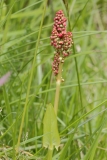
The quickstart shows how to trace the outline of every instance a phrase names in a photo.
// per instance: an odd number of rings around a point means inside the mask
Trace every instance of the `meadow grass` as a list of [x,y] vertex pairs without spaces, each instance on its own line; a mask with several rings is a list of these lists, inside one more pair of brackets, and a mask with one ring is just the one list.
[[67,1],[61,0],[1,0],[0,5],[0,77],[11,71],[11,76],[8,82],[0,88],[0,159],[3,160],[41,160],[45,158],[47,151],[43,146],[42,142],[43,136],[43,118],[48,104],[50,103],[54,106],[55,93],[56,87],[56,79],[52,72],[52,64],[54,53],[54,49],[50,44],[50,37],[52,29],[54,14],[59,10],[63,10],[68,20],[67,30],[72,31],[74,44],[72,48],[72,54],[64,60],[62,76],[65,81],[61,85],[57,116],[58,124],[58,128],[61,140],[60,146],[58,150],[54,149],[52,157],[52,160],[107,160],[107,135],[106,120],[107,115],[106,111],[107,99],[106,85],[107,81],[107,63],[107,17],[106,12],[107,8],[107,4],[106,0],[71,0]]

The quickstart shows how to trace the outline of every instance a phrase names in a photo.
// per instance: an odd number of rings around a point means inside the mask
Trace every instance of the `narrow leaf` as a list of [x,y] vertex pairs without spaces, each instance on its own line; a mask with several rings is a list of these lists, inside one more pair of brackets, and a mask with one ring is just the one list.
[[60,160],[64,159],[68,150],[68,148],[70,145],[73,139],[73,138],[78,126],[78,122],[75,127],[74,131],[69,137],[65,145],[60,154],[59,160]]
[[96,137],[91,146],[89,150],[83,159],[84,160],[94,160],[95,151],[96,151],[99,139],[99,138],[101,134],[102,129],[105,124],[105,120],[103,116],[102,120],[102,124],[99,130],[97,135],[96,136]]

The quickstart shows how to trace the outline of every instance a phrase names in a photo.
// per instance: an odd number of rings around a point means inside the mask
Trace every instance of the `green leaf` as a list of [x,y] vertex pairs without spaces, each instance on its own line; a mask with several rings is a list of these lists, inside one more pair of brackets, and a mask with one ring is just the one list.
[[102,122],[101,124],[103,125],[101,125],[97,134],[94,141],[93,142],[90,148],[87,153],[83,159],[84,160],[94,160],[95,151],[96,151],[98,144],[99,138],[101,134],[102,128],[104,127],[105,123],[105,118],[103,113]]
[[58,151],[58,148],[60,144],[60,138],[57,125],[57,117],[56,117],[54,109],[52,105],[50,103],[47,107],[47,109],[44,117],[43,124],[44,125],[43,128],[43,146],[50,149],[51,150],[53,150],[54,145],[55,147]]
[[69,147],[73,139],[73,138],[78,126],[78,122],[75,127],[74,131],[69,137],[67,141],[60,154],[60,156],[58,160],[62,160],[63,159],[67,157],[65,157]]

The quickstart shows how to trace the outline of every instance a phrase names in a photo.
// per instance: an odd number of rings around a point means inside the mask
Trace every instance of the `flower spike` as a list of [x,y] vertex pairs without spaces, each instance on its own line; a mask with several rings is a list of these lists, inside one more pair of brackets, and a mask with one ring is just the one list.
[[71,48],[73,42],[72,39],[72,34],[71,32],[67,32],[66,29],[66,25],[67,19],[64,15],[63,11],[61,10],[59,10],[56,14],[54,19],[54,23],[51,36],[50,38],[51,40],[51,44],[55,49],[56,50],[53,63],[52,65],[52,69],[54,73],[55,76],[57,76],[59,68],[59,62],[60,64],[59,58],[62,57],[63,57],[63,59],[68,56],[69,56],[70,52],[70,48]]

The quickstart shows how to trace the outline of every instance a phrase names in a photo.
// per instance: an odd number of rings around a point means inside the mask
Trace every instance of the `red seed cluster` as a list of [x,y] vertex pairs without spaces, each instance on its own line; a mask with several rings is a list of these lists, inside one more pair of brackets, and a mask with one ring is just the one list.
[[60,61],[59,57],[60,57],[58,53],[55,53],[54,60],[52,65],[52,69],[54,72],[55,77],[58,73],[59,65]]
[[71,32],[67,32],[66,29],[66,22],[67,20],[65,16],[64,15],[62,10],[59,10],[56,14],[54,19],[54,23],[52,33],[50,38],[51,40],[51,45],[55,48],[56,52],[55,54],[53,63],[52,68],[54,72],[55,75],[59,74],[58,73],[59,66],[60,60],[59,62],[59,57],[63,57],[63,58],[67,57],[70,53],[70,49],[73,42],[72,41],[72,34]]

